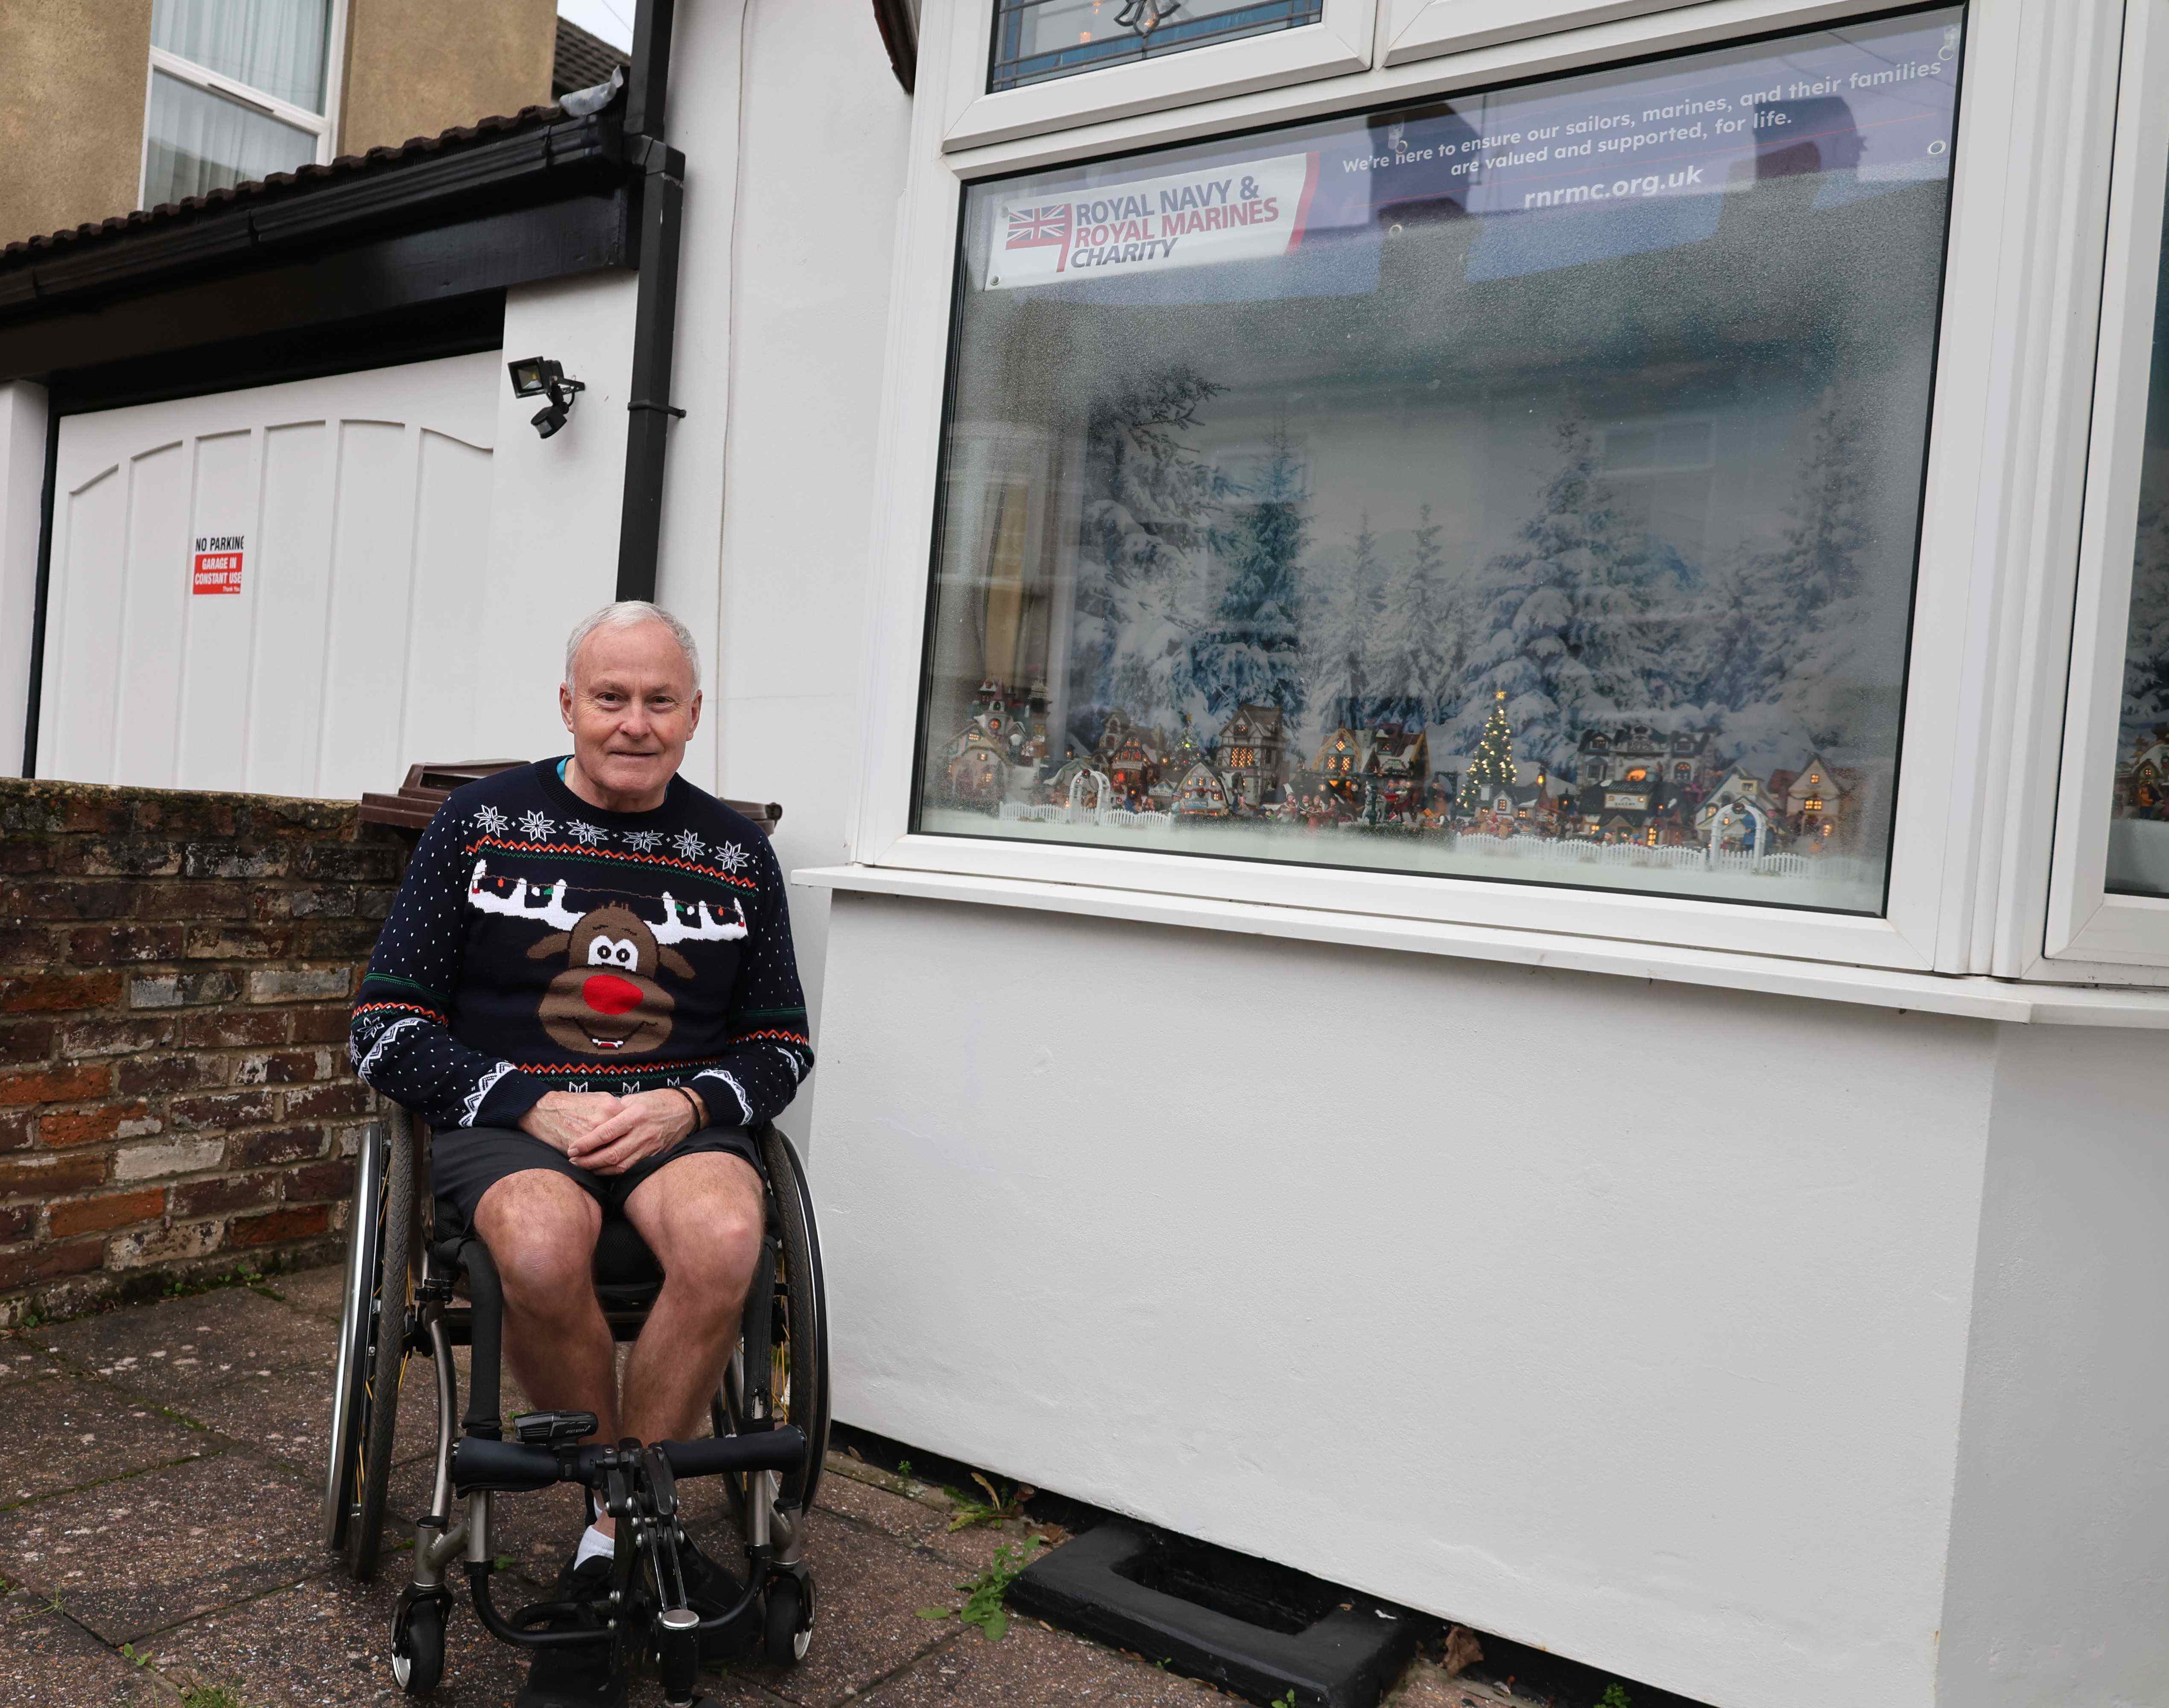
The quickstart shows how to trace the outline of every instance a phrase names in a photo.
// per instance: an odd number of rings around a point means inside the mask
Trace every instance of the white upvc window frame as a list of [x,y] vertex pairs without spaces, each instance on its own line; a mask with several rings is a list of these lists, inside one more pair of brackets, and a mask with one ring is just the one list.
[[[946,45],[947,77],[939,105],[946,118],[941,146],[952,151],[973,148],[1053,129],[1084,125],[1179,106],[1214,96],[1235,95],[1368,68],[1372,61],[1377,0],[1324,0],[1319,22],[1053,78],[997,93],[989,91],[996,0],[961,0],[942,22],[940,7],[930,4],[922,32],[921,67],[934,56],[930,50]],[[930,92],[922,82],[914,91],[918,106],[928,105]]]
[[2068,975],[2070,965],[2122,968],[2169,965],[2169,899],[2108,893],[2105,880],[2115,766],[2121,745],[2121,702],[2159,277],[2165,243],[2164,193],[2169,193],[2169,0],[2130,0],[2124,52],[2081,552],[2071,621],[2070,672],[2059,786],[2052,878],[2039,961],[2028,970],[2041,976]]
[[[2026,819],[2028,774],[2011,754],[2012,731],[2055,721],[2062,695],[2016,616],[2070,584],[2077,547],[2076,508],[2065,500],[2084,479],[2086,365],[2077,409],[2045,408],[2044,395],[2069,383],[2070,341],[2089,340],[2101,283],[2099,245],[2084,236],[2106,210],[2123,0],[1972,0],[1886,914],[1869,918],[1665,896],[914,833],[914,755],[962,190],[976,179],[1552,73],[1580,70],[1894,9],[1886,0],[1703,0],[1556,29],[1586,6],[1548,0],[1512,40],[1234,94],[1215,82],[1206,49],[1158,61],[1156,72],[1195,73],[1186,100],[1043,115],[1028,135],[981,129],[977,147],[960,147],[957,116],[984,98],[991,0],[928,0],[925,40],[950,49],[923,56],[893,291],[871,595],[861,775],[847,853],[871,889],[911,878],[997,892],[1134,896],[1139,916],[1170,905],[1377,924],[1397,931],[1543,933],[1587,944],[1833,963],[1906,975],[2007,973],[2009,897],[2029,866],[2042,878],[2032,910],[2045,905],[2049,803]],[[1127,67],[1034,87],[1055,91],[1140,69]],[[2026,217],[2046,197],[2060,221]]]
[[329,163],[337,152],[348,30],[349,0],[329,0],[327,29],[324,113],[318,115],[154,45],[151,46],[146,75],[141,145],[139,151],[138,204],[147,192],[150,135],[149,115],[155,76],[161,73],[219,95],[315,136],[315,164]]

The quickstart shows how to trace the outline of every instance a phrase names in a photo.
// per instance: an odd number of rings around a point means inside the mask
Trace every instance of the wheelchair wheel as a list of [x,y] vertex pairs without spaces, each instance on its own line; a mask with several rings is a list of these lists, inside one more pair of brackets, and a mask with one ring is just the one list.
[[396,1634],[392,1666],[394,1679],[406,1695],[422,1696],[432,1691],[441,1679],[444,1658],[445,1631],[443,1606],[434,1599],[425,1597],[414,1602],[408,1611],[403,1631]]
[[[802,1163],[786,1136],[771,1125],[760,1135],[776,1235],[781,1248],[770,1390],[775,1421],[797,1424],[806,1434],[809,1450],[803,1465],[781,1476],[776,1503],[788,1512],[810,1508],[819,1481],[829,1430],[829,1396],[824,1291],[814,1213]],[[741,1428],[743,1401],[735,1363],[711,1412],[719,1435]],[[735,1516],[743,1521],[745,1492],[743,1478],[726,1478]]]
[[355,1581],[368,1581],[376,1570],[392,1454],[399,1385],[408,1354],[406,1328],[412,1297],[416,1237],[414,1135],[403,1112],[370,1132],[358,1159],[345,1296],[336,1375],[324,1517],[326,1545],[340,1554],[345,1570]]
[[763,1634],[763,1658],[771,1666],[789,1667],[803,1659],[810,1645],[812,1619],[811,1584],[788,1572],[773,1577],[765,1596]]

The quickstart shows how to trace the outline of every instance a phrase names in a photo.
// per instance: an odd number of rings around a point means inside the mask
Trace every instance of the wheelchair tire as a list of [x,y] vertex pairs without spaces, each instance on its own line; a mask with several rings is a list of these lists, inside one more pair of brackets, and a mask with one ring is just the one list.
[[[810,1509],[818,1488],[830,1429],[824,1286],[812,1200],[795,1148],[781,1131],[771,1125],[761,1134],[761,1144],[782,1253],[781,1353],[783,1399],[777,1407],[778,1420],[797,1424],[808,1438],[808,1456],[802,1466],[781,1476],[777,1504],[788,1512]],[[743,1403],[734,1373],[727,1372],[722,1390],[711,1408],[717,1435],[737,1432]],[[733,1518],[743,1528],[746,1493],[744,1477],[726,1477]]]
[[388,1484],[392,1463],[400,1385],[408,1358],[408,1319],[413,1300],[415,1245],[416,1143],[411,1125],[402,1115],[390,1146],[376,1209],[378,1221],[376,1280],[365,1323],[365,1355],[359,1360],[364,1385],[354,1442],[353,1493],[342,1553],[347,1574],[357,1583],[373,1578],[380,1556]]
[[763,1627],[763,1660],[776,1667],[791,1667],[803,1658],[810,1645],[812,1619],[809,1586],[791,1573],[781,1573],[772,1578],[765,1594]]
[[381,1219],[377,1211],[392,1146],[385,1129],[376,1126],[365,1132],[356,1160],[354,1192],[349,1208],[349,1241],[333,1393],[326,1481],[322,1506],[322,1535],[327,1549],[343,1555],[352,1520],[366,1414],[370,1353],[369,1318],[381,1257]]
[[440,1602],[426,1597],[414,1602],[408,1612],[404,1639],[405,1653],[396,1640],[392,1665],[394,1679],[407,1696],[428,1695],[441,1679],[445,1650],[444,1610]]

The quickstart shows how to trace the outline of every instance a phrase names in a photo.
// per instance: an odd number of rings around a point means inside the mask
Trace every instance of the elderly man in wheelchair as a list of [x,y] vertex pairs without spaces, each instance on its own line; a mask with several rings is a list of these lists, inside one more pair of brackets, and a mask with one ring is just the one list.
[[[754,1646],[781,1664],[804,1654],[814,1605],[799,1545],[828,1428],[823,1322],[813,1210],[794,1150],[771,1124],[813,1064],[780,869],[759,828],[676,773],[701,709],[696,648],[679,622],[653,605],[625,601],[584,621],[568,640],[560,703],[572,753],[501,771],[455,791],[424,832],[380,937],[354,1007],[350,1048],[360,1077],[402,1110],[365,1146],[358,1171],[325,1505],[326,1538],[358,1579],[377,1566],[400,1380],[410,1358],[433,1362],[438,1406],[436,1481],[392,1623],[393,1673],[408,1694],[425,1694],[440,1679],[456,1567],[484,1626],[534,1655],[516,1708],[622,1704],[634,1668],[653,1664],[672,1704],[690,1703],[698,1665]],[[567,1481],[585,1489],[589,1516],[549,1599],[505,1614],[492,1596],[492,1500]],[[695,1548],[681,1521],[680,1479],[722,1476],[746,1545],[743,1580]],[[501,1422],[500,1355],[538,1409]],[[460,1419],[453,1348],[472,1346],[469,1401]],[[633,1342],[620,1387],[616,1348]]]

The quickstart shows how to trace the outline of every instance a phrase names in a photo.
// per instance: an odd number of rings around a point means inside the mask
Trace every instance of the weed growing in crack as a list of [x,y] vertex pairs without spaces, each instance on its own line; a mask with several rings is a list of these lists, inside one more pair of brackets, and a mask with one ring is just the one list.
[[988,1641],[999,1641],[1005,1635],[1010,1620],[1005,1602],[1010,1585],[1025,1568],[1033,1553],[1042,1546],[1041,1538],[1032,1537],[1021,1547],[1005,1543],[997,1547],[993,1564],[974,1577],[954,1586],[965,1595],[961,1605],[952,1608],[925,1608],[918,1610],[918,1616],[932,1621],[957,1617],[962,1623],[978,1626]]
[[1022,1503],[1037,1492],[1029,1485],[1016,1484],[1007,1497],[1004,1497],[991,1481],[982,1473],[973,1472],[973,1480],[984,1490],[989,1500],[983,1503],[952,1488],[947,1491],[957,1509],[947,1529],[953,1534],[978,1524],[996,1524],[1023,1518]]

